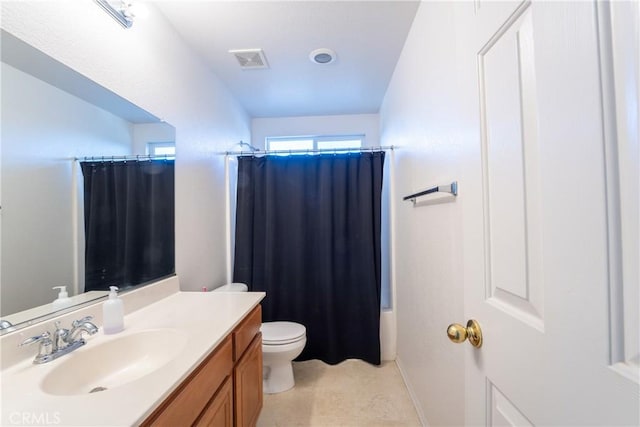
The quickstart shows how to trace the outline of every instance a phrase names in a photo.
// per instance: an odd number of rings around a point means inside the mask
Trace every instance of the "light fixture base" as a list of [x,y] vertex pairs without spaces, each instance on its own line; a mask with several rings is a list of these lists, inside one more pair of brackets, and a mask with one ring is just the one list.
[[133,25],[133,21],[132,17],[127,15],[124,11],[116,9],[108,0],[93,0],[104,10],[125,28],[129,28]]
[[309,59],[316,64],[325,65],[335,62],[338,59],[336,54],[333,50],[326,48],[320,48],[312,51],[309,55]]

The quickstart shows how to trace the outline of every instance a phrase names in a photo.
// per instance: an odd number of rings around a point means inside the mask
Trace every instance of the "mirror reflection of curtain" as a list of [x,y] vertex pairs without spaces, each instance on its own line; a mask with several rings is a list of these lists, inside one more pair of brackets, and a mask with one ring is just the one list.
[[84,180],[85,276],[85,291],[96,290],[108,290],[109,286],[124,287],[175,274],[174,197],[174,160],[141,160],[137,161],[92,161],[80,162]]
[[380,365],[380,342],[379,338],[381,277],[381,199],[384,152],[331,155],[239,157],[234,274],[234,281],[247,283],[251,291],[266,291],[266,297],[262,303],[264,321],[295,321],[307,327],[307,345],[297,360],[320,359],[332,365],[352,357]]

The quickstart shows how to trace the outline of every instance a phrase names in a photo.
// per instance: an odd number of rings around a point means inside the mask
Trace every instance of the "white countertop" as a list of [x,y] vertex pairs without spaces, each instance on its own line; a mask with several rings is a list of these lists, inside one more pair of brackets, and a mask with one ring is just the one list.
[[[264,297],[264,293],[188,292],[178,292],[125,316],[125,330],[119,334],[104,335],[101,328],[97,335],[86,337],[87,344],[71,353],[51,362],[34,366],[32,356],[2,371],[1,426],[20,425],[98,426],[121,426],[138,425],[158,406],[239,323]],[[69,396],[58,396],[47,394],[40,387],[43,378],[59,364],[97,345],[132,333],[159,328],[176,329],[187,335],[184,350],[160,369],[134,381],[102,392]],[[69,376],[75,375],[71,368]]]

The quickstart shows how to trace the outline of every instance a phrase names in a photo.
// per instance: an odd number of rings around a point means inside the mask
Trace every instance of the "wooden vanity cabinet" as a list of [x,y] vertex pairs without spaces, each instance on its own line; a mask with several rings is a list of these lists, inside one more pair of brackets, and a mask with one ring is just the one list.
[[168,427],[187,426],[243,427],[255,426],[263,404],[262,377],[262,343],[260,331],[261,319],[261,307],[257,306],[194,371],[142,424],[142,426],[164,426]]

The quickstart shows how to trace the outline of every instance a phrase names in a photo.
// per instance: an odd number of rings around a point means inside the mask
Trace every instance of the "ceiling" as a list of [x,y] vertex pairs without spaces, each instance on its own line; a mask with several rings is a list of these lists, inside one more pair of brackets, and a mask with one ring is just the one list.
[[[201,55],[215,73],[227,86],[252,117],[278,117],[377,113],[418,7],[420,1],[376,1],[186,1],[157,1],[157,6],[188,44]],[[270,68],[243,70],[229,50],[262,48]],[[329,48],[337,52],[337,61],[321,65],[310,62],[309,53],[318,48]]]

